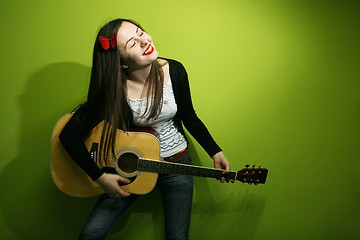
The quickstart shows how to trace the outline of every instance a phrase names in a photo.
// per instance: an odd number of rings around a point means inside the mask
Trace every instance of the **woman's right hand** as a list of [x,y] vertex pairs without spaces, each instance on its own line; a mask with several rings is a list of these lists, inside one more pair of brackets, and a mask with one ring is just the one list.
[[95,182],[99,184],[102,189],[111,197],[118,198],[126,197],[130,196],[130,193],[122,190],[120,183],[122,183],[126,184],[130,183],[130,179],[124,178],[116,174],[113,174],[105,173],[99,177]]

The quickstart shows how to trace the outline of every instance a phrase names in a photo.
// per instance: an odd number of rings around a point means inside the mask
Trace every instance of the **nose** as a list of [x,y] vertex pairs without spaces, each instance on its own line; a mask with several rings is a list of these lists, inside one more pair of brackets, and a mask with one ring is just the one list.
[[147,46],[149,42],[148,41],[148,40],[141,38],[139,38],[140,45],[143,47]]

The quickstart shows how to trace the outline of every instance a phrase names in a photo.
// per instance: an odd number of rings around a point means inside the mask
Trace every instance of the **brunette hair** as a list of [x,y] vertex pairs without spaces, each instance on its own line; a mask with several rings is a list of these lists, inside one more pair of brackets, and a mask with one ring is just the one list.
[[[126,86],[127,70],[122,68],[123,62],[117,47],[104,50],[101,46],[99,37],[103,36],[110,39],[118,30],[124,21],[132,23],[142,30],[144,30],[139,24],[132,20],[126,19],[115,19],[104,25],[98,32],[95,42],[93,52],[93,58],[90,83],[88,92],[87,101],[83,105],[86,109],[89,115],[86,117],[96,118],[100,118],[105,121],[100,144],[100,149],[104,160],[108,158],[110,152],[115,158],[115,142],[116,132],[119,128],[125,131],[130,130],[133,119],[133,115],[126,98]],[[146,93],[147,99],[147,107],[143,117],[147,114],[147,119],[155,118],[161,113],[162,99],[162,94],[164,78],[163,73],[158,61],[153,61],[151,70],[143,89],[147,89]]]

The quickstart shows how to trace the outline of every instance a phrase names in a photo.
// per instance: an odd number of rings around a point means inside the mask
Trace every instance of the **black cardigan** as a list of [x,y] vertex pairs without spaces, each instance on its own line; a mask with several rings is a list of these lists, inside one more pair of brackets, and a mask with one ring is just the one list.
[[[210,157],[222,150],[216,143],[203,123],[197,116],[193,107],[191,97],[188,79],[186,71],[182,64],[176,60],[166,59],[169,64],[170,75],[172,83],[175,100],[178,110],[174,118],[174,122],[181,133],[185,136],[184,130],[181,124],[183,124],[188,131],[204,149]],[[76,120],[77,116],[86,115],[83,108],[80,107],[66,125],[60,134],[59,138],[65,148],[74,161],[94,180],[98,179],[104,172],[92,161],[84,144],[84,138],[89,131],[101,121],[101,119],[86,119],[87,122],[80,125],[78,121]]]

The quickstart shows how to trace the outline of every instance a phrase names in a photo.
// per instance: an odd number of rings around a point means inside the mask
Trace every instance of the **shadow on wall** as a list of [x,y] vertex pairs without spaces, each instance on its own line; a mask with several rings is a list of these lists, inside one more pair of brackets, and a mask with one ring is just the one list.
[[[51,64],[45,67],[31,76],[25,91],[19,100],[22,116],[20,136],[19,156],[12,160],[2,171],[0,177],[0,190],[2,194],[0,202],[4,217],[4,221],[10,230],[16,234],[20,240],[33,239],[75,239],[97,198],[74,198],[66,195],[58,190],[51,179],[50,170],[50,138],[53,126],[62,115],[71,111],[80,103],[86,99],[87,90],[90,73],[90,68],[76,63],[67,62]],[[139,199],[118,223],[113,231],[116,235],[121,233],[122,239],[129,239],[133,232],[137,231],[138,226],[127,224],[131,215],[135,213],[144,214],[151,214],[152,224],[142,224],[141,229],[148,228],[156,234],[152,239],[160,239],[164,238],[161,198],[159,193],[156,189],[154,192]],[[211,196],[210,187],[205,179],[195,180],[196,195],[193,197],[198,200],[194,204],[194,214],[204,215],[210,214],[214,216],[231,208],[219,208]],[[246,204],[239,204],[244,195],[238,194],[230,202],[217,204],[238,204],[235,211],[242,211]],[[196,153],[192,151],[194,165],[201,165]],[[253,224],[258,222],[260,216],[250,216]],[[232,227],[239,228],[243,221],[237,223],[231,222]],[[257,212],[261,213],[265,202],[261,202]],[[244,203],[251,198],[246,198]]]
[[[0,200],[1,206],[3,210],[4,220],[10,229],[21,239],[48,239],[51,235],[51,239],[70,239],[79,226],[86,211],[92,206],[91,201],[83,199],[72,199],[58,191],[52,181],[50,174],[50,139],[53,126],[61,115],[71,111],[78,104],[85,99],[84,89],[91,70],[87,67],[76,63],[54,63],[43,68],[29,77],[24,93],[19,97],[18,102],[21,109],[21,126],[19,140],[20,144],[17,158],[13,159],[2,171],[0,177],[0,190],[5,193]],[[76,214],[73,213],[76,208]]]

